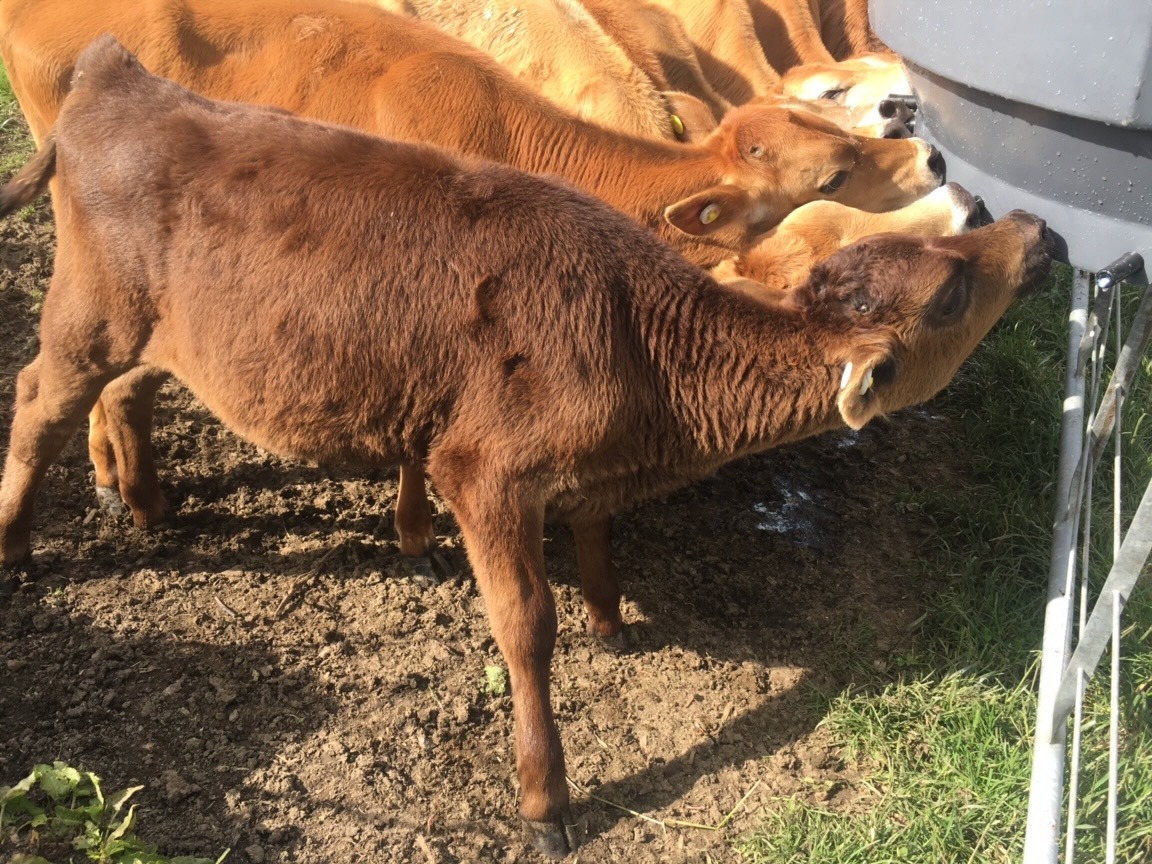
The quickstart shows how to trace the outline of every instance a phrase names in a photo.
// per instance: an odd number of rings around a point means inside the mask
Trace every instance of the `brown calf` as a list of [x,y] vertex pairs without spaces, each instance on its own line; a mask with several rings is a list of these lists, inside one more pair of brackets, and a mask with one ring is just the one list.
[[649,0],[675,14],[681,21],[695,49],[700,65],[712,86],[733,105],[740,105],[761,94],[776,91],[780,76],[768,61],[756,37],[755,27],[747,0]]
[[435,0],[363,0],[400,14],[408,14],[430,23],[488,53],[546,97],[580,117],[618,131],[639,136],[681,141],[702,140],[716,125],[717,116],[700,100],[685,93],[670,92],[665,82],[659,91],[650,77],[576,0],[455,0],[450,4]]
[[889,50],[871,28],[868,11],[868,0],[810,0],[817,8],[823,42],[834,57],[840,61],[866,52],[885,52]]
[[797,65],[813,62],[834,62],[835,58],[829,52],[822,40],[818,14],[809,0],[748,0],[757,38],[768,60],[779,74]]
[[581,4],[597,21],[603,29],[654,81],[663,82],[661,89],[671,88],[694,95],[710,107],[715,117],[722,118],[733,105],[711,86],[701,68],[693,45],[681,21],[675,14],[649,0],[581,0]]
[[783,95],[803,100],[833,101],[851,112],[855,119],[852,129],[860,134],[869,134],[866,127],[897,123],[902,124],[911,118],[913,112],[900,100],[888,98],[895,94],[912,94],[907,75],[898,56],[891,53],[867,53],[833,63],[810,63],[790,69],[782,77],[780,88]]
[[29,554],[34,495],[47,469],[103,391],[116,415],[122,487],[143,507],[157,489],[136,475],[153,471],[148,439],[154,379],[174,374],[235,432],[271,451],[329,463],[423,463],[455,514],[511,680],[523,816],[539,849],[559,856],[569,848],[564,760],[548,694],[557,615],[544,570],[542,527],[546,511],[574,525],[586,603],[596,632],[620,631],[619,593],[605,536],[610,513],[710,473],[726,461],[924,400],[940,389],[1003,310],[1048,268],[1043,222],[1022,213],[961,237],[933,240],[887,236],[848,248],[818,267],[789,310],[776,309],[724,288],[631,220],[584,193],[507,167],[470,163],[428,147],[394,142],[260,108],[208,101],[146,72],[109,36],[81,55],[55,133],[3,200],[14,208],[45,187],[55,166],[58,252],[42,315],[40,353],[18,376],[16,407],[0,491],[0,563],[13,563]]

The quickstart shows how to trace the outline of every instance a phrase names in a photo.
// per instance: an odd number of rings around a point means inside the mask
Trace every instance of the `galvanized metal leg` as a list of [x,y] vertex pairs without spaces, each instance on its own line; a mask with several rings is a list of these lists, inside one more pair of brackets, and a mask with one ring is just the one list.
[[1059,829],[1062,809],[1066,731],[1064,724],[1054,728],[1052,721],[1056,694],[1070,648],[1076,555],[1075,551],[1079,508],[1071,500],[1073,480],[1083,447],[1084,425],[1085,365],[1072,359],[1082,357],[1080,349],[1088,318],[1089,275],[1078,270],[1073,279],[1072,306],[1069,318],[1068,356],[1070,361],[1066,372],[1057,484],[1056,519],[1051,557],[1038,695],[1039,700],[1024,856],[1024,864],[1057,864],[1059,848]]
[[[1106,862],[1115,862],[1117,840],[1119,640],[1121,612],[1152,551],[1152,481],[1123,537],[1120,518],[1122,469],[1120,441],[1122,406],[1152,335],[1152,291],[1147,289],[1122,347],[1118,290],[1113,290],[1118,278],[1109,272],[1098,275],[1096,303],[1088,310],[1088,274],[1077,272],[1074,283],[1054,533],[1039,687],[1037,724],[1024,855],[1024,864],[1057,864],[1065,771],[1064,759],[1068,716],[1075,713],[1064,864],[1073,864],[1075,853],[1075,822],[1082,697],[1108,643],[1112,644],[1112,703],[1110,730]],[[1114,438],[1113,564],[1091,614],[1087,614],[1092,477],[1110,433]],[[1109,384],[1084,436],[1085,392],[1089,358],[1093,361],[1090,405],[1096,405],[1111,303],[1115,314],[1116,364]],[[1071,648],[1077,544],[1081,518],[1084,524],[1080,592],[1080,625],[1074,653]]]

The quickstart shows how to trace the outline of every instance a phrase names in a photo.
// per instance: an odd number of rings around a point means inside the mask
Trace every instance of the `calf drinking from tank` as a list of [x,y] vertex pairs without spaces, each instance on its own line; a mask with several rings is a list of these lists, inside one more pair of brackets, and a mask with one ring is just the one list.
[[785,303],[772,304],[720,285],[641,226],[590,196],[553,180],[262,108],[210,101],[146,72],[113,38],[103,36],[82,53],[54,134],[0,197],[0,212],[24,205],[56,178],[57,256],[43,311],[39,355],[18,376],[15,415],[0,490],[0,564],[14,564],[30,554],[34,496],[48,468],[102,394],[120,470],[120,493],[141,522],[163,506],[149,443],[153,397],[160,381],[174,375],[233,431],[271,451],[326,463],[423,464],[455,515],[511,681],[522,816],[538,849],[561,856],[572,847],[564,759],[549,697],[549,671],[558,620],[544,568],[543,527],[546,513],[573,525],[591,629],[605,637],[620,631],[619,593],[608,550],[606,525],[613,512],[711,473],[728,461],[928,399],[943,386],[1004,310],[1048,270],[1050,244],[1042,220],[1019,212],[962,236],[935,239],[886,235],[843,249],[819,266]]

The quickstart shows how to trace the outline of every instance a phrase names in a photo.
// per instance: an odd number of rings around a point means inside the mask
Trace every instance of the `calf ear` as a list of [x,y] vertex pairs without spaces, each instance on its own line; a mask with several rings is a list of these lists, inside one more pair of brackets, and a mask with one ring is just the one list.
[[690,94],[674,91],[662,91],[669,106],[672,128],[677,139],[690,143],[697,143],[705,140],[718,124],[712,112],[702,100]]
[[693,236],[706,236],[737,222],[749,222],[753,216],[755,207],[747,190],[733,185],[723,184],[715,186],[674,203],[665,209],[664,216],[669,224],[686,234]]
[[878,389],[890,385],[897,371],[895,360],[889,351],[878,346],[855,352],[845,367],[837,400],[839,411],[846,424],[854,429],[859,429],[883,411]]

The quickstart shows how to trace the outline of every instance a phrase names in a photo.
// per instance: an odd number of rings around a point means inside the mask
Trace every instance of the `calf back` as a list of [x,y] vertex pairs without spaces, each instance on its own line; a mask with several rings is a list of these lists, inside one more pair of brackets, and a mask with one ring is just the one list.
[[302,123],[280,112],[207,103],[132,66],[103,73],[141,76],[133,99],[104,98],[97,80],[69,101],[58,128],[60,254],[45,323],[91,308],[109,319],[105,352],[118,363],[144,362],[176,373],[228,426],[269,450],[319,461],[382,464],[424,457],[436,441],[456,436],[500,449],[519,464],[573,465],[577,454],[595,453],[623,414],[622,401],[644,402],[639,348],[628,318],[634,291],[664,293],[676,282],[700,283],[705,277],[625,217],[574,190],[500,166],[471,166],[432,148],[388,142],[342,128]]

